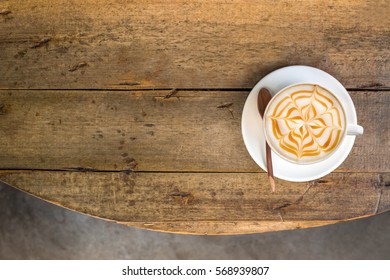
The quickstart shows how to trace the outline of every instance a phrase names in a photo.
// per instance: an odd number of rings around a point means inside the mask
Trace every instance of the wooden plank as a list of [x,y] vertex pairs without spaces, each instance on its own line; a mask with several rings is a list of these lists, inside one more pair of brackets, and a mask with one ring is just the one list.
[[97,172],[1,171],[0,179],[25,191],[56,204],[87,214],[129,225],[164,231],[203,234],[225,234],[259,232],[311,227],[377,214],[390,209],[390,173],[333,173],[319,180],[307,183],[292,183],[279,180],[276,192],[272,193],[268,184],[267,175],[263,173],[149,173]]
[[268,221],[253,222],[249,221],[220,222],[214,221],[199,222],[195,221],[185,222],[165,222],[143,223],[136,222],[134,223],[119,223],[129,226],[150,230],[174,233],[186,234],[209,235],[228,235],[241,234],[262,233],[276,231],[300,229],[322,226],[337,223],[337,221],[317,221],[286,221],[282,222]]
[[[240,125],[242,108],[247,96],[248,92],[225,91],[179,91],[169,98],[164,98],[170,91],[86,91],[4,90],[0,92],[1,113],[0,118],[0,169],[77,169],[159,171],[214,172],[258,172],[260,168],[252,160],[243,144]],[[372,172],[390,172],[390,144],[389,117],[390,93],[382,92],[351,92],[357,111],[359,123],[365,127],[365,134],[357,139],[350,155],[338,171]],[[220,104],[233,103],[229,108],[217,108]]]
[[390,5],[388,1],[363,0],[331,1],[326,0],[314,1],[304,0],[300,1],[196,0],[143,1],[51,0],[7,0],[0,3],[0,9],[9,10],[9,14],[0,15],[0,88],[76,89],[111,88],[251,88],[260,77],[273,70],[286,65],[300,64],[318,67],[334,75],[348,88],[390,88],[390,54]]

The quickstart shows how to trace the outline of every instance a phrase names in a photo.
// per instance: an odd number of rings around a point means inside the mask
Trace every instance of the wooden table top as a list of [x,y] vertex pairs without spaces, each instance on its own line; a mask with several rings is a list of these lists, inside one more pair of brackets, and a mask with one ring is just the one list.
[[[162,231],[201,234],[237,234],[314,227],[374,215],[390,209],[390,135],[389,129],[390,83],[390,3],[386,1],[320,1],[177,0],[173,1],[65,0],[7,0],[0,3],[0,179],[19,189],[58,205],[90,215],[137,227]],[[359,123],[365,128],[365,134],[357,139],[349,157],[336,171],[325,177],[308,183],[294,183],[277,180],[277,191],[271,194],[266,175],[253,161],[246,150],[241,136],[240,123],[243,105],[250,90],[261,77],[275,69],[296,64],[318,67],[339,79],[348,90],[355,104]],[[217,108],[225,103],[232,103],[228,108]]]

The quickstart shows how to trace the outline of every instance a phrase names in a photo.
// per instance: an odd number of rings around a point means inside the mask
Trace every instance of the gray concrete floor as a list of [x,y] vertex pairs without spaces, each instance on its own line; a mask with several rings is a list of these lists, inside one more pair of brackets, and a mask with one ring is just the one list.
[[161,233],[136,229],[97,219],[80,214],[52,205],[0,183],[0,259],[390,259],[390,212],[375,217],[323,227],[303,230],[234,236],[193,236]]

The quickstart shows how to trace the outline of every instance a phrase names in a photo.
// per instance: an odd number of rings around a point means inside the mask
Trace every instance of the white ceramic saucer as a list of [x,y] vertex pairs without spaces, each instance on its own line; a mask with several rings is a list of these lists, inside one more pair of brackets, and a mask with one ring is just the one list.
[[[333,92],[338,98],[346,110],[347,123],[352,124],[357,124],[356,111],[353,102],[346,90],[339,81],[329,74],[316,68],[305,66],[289,66],[274,71],[264,77],[257,83],[248,96],[243,110],[241,123],[243,139],[249,153],[257,164],[265,171],[266,169],[265,138],[263,132],[262,121],[257,108],[257,98],[259,90],[263,87],[268,88],[273,96],[280,90],[290,85],[300,83],[312,83],[321,85]],[[290,181],[301,182],[315,180],[328,174],[338,167],[347,157],[353,146],[356,136],[346,135],[337,151],[327,158],[317,163],[301,165],[287,161],[272,152],[274,177]]]

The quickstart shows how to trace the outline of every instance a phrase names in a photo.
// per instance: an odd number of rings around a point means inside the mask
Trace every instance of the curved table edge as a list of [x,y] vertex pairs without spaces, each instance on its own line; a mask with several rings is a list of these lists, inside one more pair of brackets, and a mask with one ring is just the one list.
[[102,220],[140,229],[166,233],[193,235],[211,235],[215,236],[224,235],[231,235],[252,234],[272,232],[303,229],[318,227],[344,222],[370,217],[384,213],[390,210],[382,211],[366,215],[340,220],[282,220],[278,221],[274,220],[267,220],[247,221],[243,220],[231,221],[175,221],[153,222],[138,222],[118,221],[93,215],[69,208],[57,202],[46,199],[38,196],[0,180],[0,182],[6,185],[40,200],[63,208],[73,212]]

